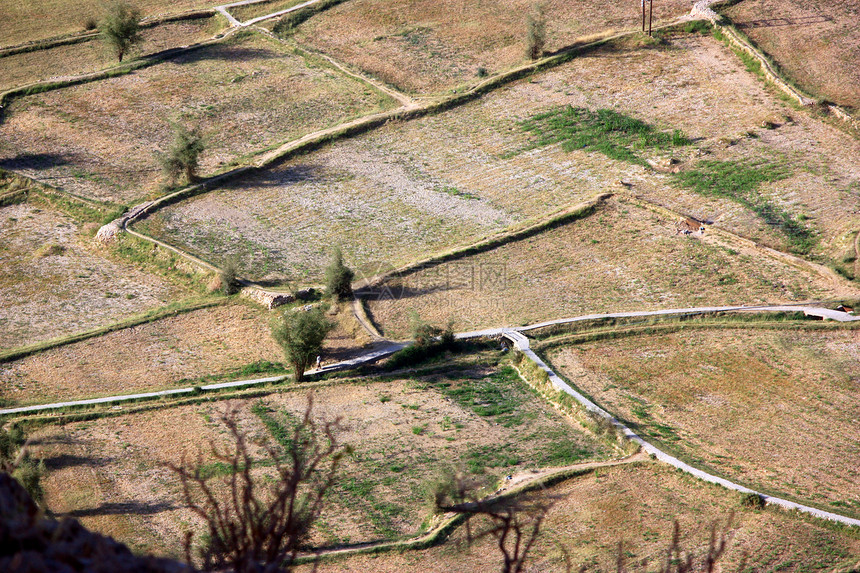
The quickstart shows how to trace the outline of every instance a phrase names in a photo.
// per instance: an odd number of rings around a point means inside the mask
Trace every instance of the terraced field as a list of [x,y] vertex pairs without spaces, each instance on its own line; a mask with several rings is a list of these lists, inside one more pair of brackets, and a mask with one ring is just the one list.
[[160,306],[190,294],[186,289],[175,285],[155,274],[112,258],[91,243],[89,237],[81,237],[79,224],[63,214],[27,204],[19,204],[0,208],[0,234],[3,238],[0,253],[0,348],[11,348],[58,337],[115,322],[124,317]]
[[828,333],[782,330],[690,330],[675,334],[631,337],[607,342],[556,348],[548,353],[561,372],[610,411],[620,416],[646,435],[736,481],[812,503],[823,509],[860,516],[860,489],[855,461],[860,453],[860,444],[850,429],[856,422],[858,373],[860,369],[860,331],[855,329]]
[[[329,506],[313,534],[314,543],[323,544],[393,537],[417,532],[426,515],[424,487],[446,463],[459,466],[476,475],[526,472],[531,468],[566,465],[609,456],[608,448],[561,418],[550,407],[534,399],[509,367],[497,368],[477,364],[435,375],[323,387],[314,391],[315,414],[329,420],[339,416],[346,429],[338,436],[343,443],[351,444],[355,452],[343,466]],[[199,447],[208,463],[207,440],[223,446],[227,438],[219,416],[228,408],[238,408],[242,428],[256,438],[266,436],[277,441],[278,432],[305,409],[306,397],[303,391],[276,393],[258,400],[234,401],[181,407],[43,429],[38,433],[39,451],[52,471],[46,485],[47,502],[59,513],[80,517],[86,526],[109,531],[119,539],[141,549],[179,555],[183,531],[198,524],[197,519],[181,506],[177,481],[162,465],[167,462],[178,463],[183,453],[193,460]],[[111,507],[129,507],[121,514],[110,511]],[[181,428],[182,442],[171,438]]]
[[494,249],[398,278],[371,290],[366,296],[373,319],[389,337],[408,337],[412,313],[440,326],[453,319],[455,330],[464,331],[507,325],[524,325],[552,319],[601,312],[774,302],[790,302],[829,298],[852,290],[852,286],[837,286],[818,275],[764,255],[759,250],[741,247],[707,229],[703,236],[686,236],[677,232],[677,221],[637,206],[635,202],[612,199],[587,218]]
[[391,99],[313,59],[308,60],[264,36],[249,32],[124,76],[14,100],[0,129],[0,164],[38,179],[47,179],[72,192],[89,197],[121,203],[133,202],[158,191],[163,183],[155,153],[166,149],[172,139],[171,122],[199,128],[206,138],[206,151],[201,158],[201,173],[211,173],[240,158],[278,143],[350,118],[393,105]]
[[[430,3],[417,3],[406,0],[350,0],[313,17],[296,31],[295,38],[302,43],[329,54],[410,93],[433,93],[475,82],[483,75],[503,70],[526,60],[527,18],[536,5],[529,0],[502,0],[494,2],[475,0],[446,0]],[[606,34],[616,30],[636,29],[640,26],[638,6],[628,3],[597,3],[584,0],[542,2],[547,31],[546,51],[552,52],[595,34]],[[655,5],[655,17],[658,24],[673,20],[689,11],[690,2],[686,0],[668,0]]]

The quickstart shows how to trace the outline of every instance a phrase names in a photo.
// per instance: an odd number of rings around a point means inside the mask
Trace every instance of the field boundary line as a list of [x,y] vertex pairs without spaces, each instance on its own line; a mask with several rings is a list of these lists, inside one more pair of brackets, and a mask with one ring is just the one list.
[[510,243],[525,239],[558,226],[564,225],[589,216],[606,200],[614,195],[611,193],[601,193],[589,200],[570,207],[564,208],[541,219],[526,222],[524,226],[518,229],[510,230],[482,239],[470,245],[455,248],[382,274],[364,279],[353,286],[357,290],[377,286],[394,276],[401,277],[468,256],[479,254]]
[[123,330],[162,319],[228,303],[226,299],[215,300],[194,301],[172,308],[168,306],[142,313],[138,316],[104,326],[62,337],[0,352],[0,364],[17,360],[41,352],[55,348],[72,344],[113,332]]
[[[0,58],[25,53],[49,49],[56,47],[86,42],[98,38],[100,33],[96,30],[89,30],[40,40],[27,42],[0,48]],[[209,9],[204,8],[171,14],[154,15],[143,18],[139,23],[141,28],[151,28],[162,24],[180,21],[206,18],[215,16],[217,11],[213,8]]]
[[[860,128],[860,123],[850,112],[840,105],[822,101],[818,98],[812,96],[799,87],[793,85],[774,68],[763,49],[758,46],[755,42],[738,31],[727,17],[707,7],[704,9],[711,14],[700,11],[700,18],[709,20],[715,28],[729,44],[742,51],[751,57],[759,64],[761,72],[765,79],[786,95],[794,100],[801,106],[807,108],[823,103],[828,113],[832,113],[842,124],[854,129]],[[720,4],[719,0],[715,2],[706,0],[705,4]],[[724,24],[725,19],[729,21],[728,25]]]
[[513,329],[503,331],[502,335],[510,340],[518,350],[524,354],[548,375],[550,384],[558,390],[570,396],[587,410],[609,421],[626,438],[640,445],[643,450],[657,459],[704,481],[722,486],[726,489],[759,496],[765,503],[776,505],[789,510],[796,510],[820,518],[838,522],[850,526],[860,527],[860,519],[851,518],[759,492],[718,476],[708,473],[688,464],[656,447],[644,439],[608,412],[584,396],[552,370],[530,347],[528,339]]
[[[243,388],[281,382],[289,378],[289,374],[269,377],[237,380],[203,385],[199,385],[156,391],[59,402],[24,406],[0,409],[0,417],[14,415],[36,413],[48,411],[97,405],[105,405],[118,404],[130,401],[139,401],[159,398],[176,395],[197,395],[201,393],[237,388]],[[378,347],[354,358],[315,369],[306,371],[304,375],[311,376],[349,369],[379,360],[403,348],[407,344],[388,341]]]
[[[370,553],[371,554],[407,550],[423,550],[437,545],[445,541],[456,528],[467,520],[467,515],[450,513],[443,515],[440,523],[428,532],[401,541],[371,541],[345,547],[324,548],[301,555],[297,560],[296,564],[312,563],[317,560],[333,560],[338,558]],[[546,468],[532,478],[517,482],[511,489],[503,486],[494,493],[486,496],[484,500],[512,498],[527,492],[555,485],[571,479],[583,476],[602,468],[650,462],[646,455],[634,454],[617,459],[576,464],[561,468]]]
[[[811,271],[836,286],[842,288],[850,287],[855,290],[860,290],[851,281],[840,275],[827,266],[814,262],[793,254],[760,244],[753,240],[737,233],[723,228],[710,225],[709,230],[715,234],[720,235],[731,242],[742,245],[801,270]],[[663,216],[678,218],[685,218],[687,215],[638,195],[627,195],[619,194],[620,198]]]

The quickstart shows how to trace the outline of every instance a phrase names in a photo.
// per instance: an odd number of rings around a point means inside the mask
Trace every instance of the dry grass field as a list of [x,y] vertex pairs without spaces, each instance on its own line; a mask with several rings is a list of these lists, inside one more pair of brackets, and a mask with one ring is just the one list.
[[61,90],[26,97],[13,102],[0,129],[0,164],[82,195],[123,203],[149,195],[158,189],[162,181],[154,152],[166,149],[172,139],[170,121],[201,128],[206,140],[206,149],[201,158],[201,173],[211,173],[233,160],[303,134],[391,105],[391,100],[328,66],[319,65],[296,54],[274,41],[250,32],[130,74]]
[[839,104],[860,108],[860,68],[856,65],[860,57],[860,30],[856,24],[860,13],[860,0],[744,0],[721,11],[730,17],[740,30],[758,44],[792,78],[804,89],[813,94]]
[[[105,68],[116,64],[116,57],[99,39],[86,42],[0,57],[0,91],[42,80],[55,80]],[[142,30],[143,40],[135,54],[150,54],[173,47],[190,44],[212,37],[217,33],[220,23],[216,18],[204,18],[163,24]]]
[[856,434],[860,397],[856,389],[860,380],[860,331],[850,330],[824,333],[756,330],[693,330],[675,334],[624,338],[609,342],[578,345],[548,351],[559,370],[607,409],[680,452],[741,483],[801,499],[837,513],[860,515],[860,473],[856,462],[860,456],[860,443]]
[[560,67],[500,89],[475,102],[444,113],[404,123],[394,123],[311,154],[235,186],[165,209],[142,228],[218,263],[231,253],[245,259],[246,273],[296,280],[318,280],[331,244],[341,243],[351,265],[361,267],[377,261],[396,266],[593,197],[596,193],[624,190],[619,181],[628,182],[630,193],[786,251],[795,246],[786,234],[748,208],[724,195],[701,194],[685,188],[669,173],[584,150],[565,151],[558,145],[532,148],[534,137],[521,128],[519,121],[562,106],[614,109],[652,124],[660,131],[680,129],[695,142],[686,147],[643,153],[645,159],[660,160],[672,155],[683,172],[699,169],[705,160],[729,167],[759,162],[774,166],[783,174],[756,187],[756,197],[797,224],[809,237],[813,254],[838,261],[853,253],[852,234],[858,225],[854,212],[860,209],[860,142],[782,103],[744,69],[742,63],[711,37],[676,36],[665,46],[626,41],[586,54]]
[[58,337],[103,325],[165,304],[190,293],[155,275],[107,256],[87,238],[80,236],[78,224],[64,215],[28,204],[18,204],[0,208],[0,286],[0,348],[11,348]]
[[[98,21],[102,14],[100,0],[38,0],[10,1],[0,2],[0,47],[10,46],[66,34],[84,31],[90,20]],[[208,0],[137,0],[133,3],[142,13],[143,17],[177,13],[191,9],[210,8],[214,3]]]
[[[541,536],[531,554],[528,571],[562,572],[566,570],[560,546],[568,552],[574,571],[616,571],[618,543],[622,542],[626,565],[633,570],[655,570],[665,563],[665,551],[671,540],[673,519],[679,522],[682,547],[696,556],[699,563],[707,549],[711,525],[715,522],[722,531],[730,515],[734,517],[726,535],[727,549],[718,567],[723,571],[747,571],[761,573],[780,571],[796,572],[817,570],[842,571],[854,566],[860,554],[860,540],[849,532],[836,530],[823,524],[772,510],[757,512],[742,508],[737,495],[670,470],[658,464],[642,463],[603,469],[562,483],[549,489],[548,493],[560,497],[544,523]],[[350,557],[320,563],[317,570],[325,573],[363,571],[394,573],[405,571],[432,571],[442,573],[486,572],[499,570],[501,559],[492,539],[483,539],[470,549],[465,548],[465,533],[459,529],[445,545],[424,551]],[[298,570],[304,573],[311,570],[309,566]]]
[[[372,74],[389,84],[411,93],[434,93],[466,83],[475,83],[479,68],[493,74],[526,60],[527,17],[535,3],[530,0],[503,0],[491,2],[476,0],[442,0],[431,2],[415,2],[408,0],[350,0],[313,17],[299,28],[295,36],[299,41]],[[572,44],[584,37],[613,30],[636,29],[641,26],[639,3],[629,1],[608,3],[591,0],[550,0],[543,3],[547,25],[547,51],[554,51]],[[667,0],[655,5],[655,23],[666,23],[690,11],[690,0]]]
[[178,386],[187,386],[201,377],[223,374],[257,362],[283,362],[283,354],[271,337],[268,325],[269,313],[246,305],[236,304],[199,310],[117,331],[95,338],[45,351],[16,361],[0,365],[1,393],[7,404],[23,405],[163,389]]
[[[356,450],[340,470],[340,479],[313,537],[313,544],[325,544],[390,537],[417,532],[426,515],[424,484],[446,465],[461,465],[474,474],[496,476],[527,471],[531,468],[564,466],[610,455],[604,446],[572,426],[527,390],[511,369],[473,365],[465,369],[413,379],[397,379],[320,387],[314,391],[315,414],[331,420],[339,415],[347,428],[340,438]],[[241,426],[253,436],[273,441],[279,427],[289,427],[289,420],[304,411],[306,396],[302,391],[287,391],[257,400],[221,402],[173,408],[40,429],[34,436],[50,471],[46,483],[46,503],[55,513],[79,516],[85,525],[109,534],[137,548],[177,555],[184,530],[197,522],[181,505],[177,482],[161,464],[180,461],[183,451],[193,458],[211,437],[223,444],[226,438],[220,414],[230,407],[238,407]],[[182,440],[174,439],[181,428]]]
[[533,323],[556,318],[594,313],[720,305],[789,302],[833,297],[838,291],[830,283],[817,276],[763,255],[760,251],[733,245],[706,231],[703,237],[678,235],[675,228],[676,220],[662,217],[627,202],[611,199],[589,217],[489,251],[391,280],[387,288],[376,288],[367,296],[370,313],[387,336],[409,336],[410,315],[414,312],[427,321],[441,326],[453,319],[456,331]]

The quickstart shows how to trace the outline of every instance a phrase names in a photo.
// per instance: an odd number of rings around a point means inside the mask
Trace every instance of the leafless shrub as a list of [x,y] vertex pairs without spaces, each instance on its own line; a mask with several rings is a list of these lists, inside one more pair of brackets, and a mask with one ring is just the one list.
[[[271,573],[291,570],[300,549],[306,542],[314,523],[322,511],[325,494],[335,481],[336,470],[348,447],[338,444],[337,435],[342,428],[339,420],[317,422],[312,417],[312,400],[309,396],[304,416],[279,438],[280,448],[260,443],[265,455],[262,464],[273,467],[277,479],[265,479],[253,472],[254,460],[250,454],[247,432],[238,427],[236,410],[229,411],[221,417],[236,444],[232,451],[223,451],[211,443],[212,453],[221,469],[216,479],[207,474],[200,458],[196,464],[167,465],[180,477],[185,504],[205,522],[207,543],[197,548],[198,559],[204,571],[228,571],[239,573]],[[190,565],[195,560],[192,554],[192,535],[189,531],[185,541],[186,558]]]
[[[488,537],[494,539],[503,559],[501,573],[520,573],[524,571],[529,552],[539,536],[541,527],[548,512],[556,500],[542,491],[529,492],[516,496],[480,496],[481,484],[472,478],[459,474],[451,474],[440,480],[434,488],[434,505],[438,510],[466,515],[466,538],[469,545],[479,540]],[[484,518],[476,528],[472,523],[475,517]]]

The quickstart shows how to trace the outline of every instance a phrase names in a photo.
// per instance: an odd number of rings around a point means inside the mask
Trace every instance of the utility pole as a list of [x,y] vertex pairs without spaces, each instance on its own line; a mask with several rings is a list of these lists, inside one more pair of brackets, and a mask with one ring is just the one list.
[[649,8],[648,34],[650,38],[651,34],[652,36],[652,27],[653,5],[653,0],[648,0]]

